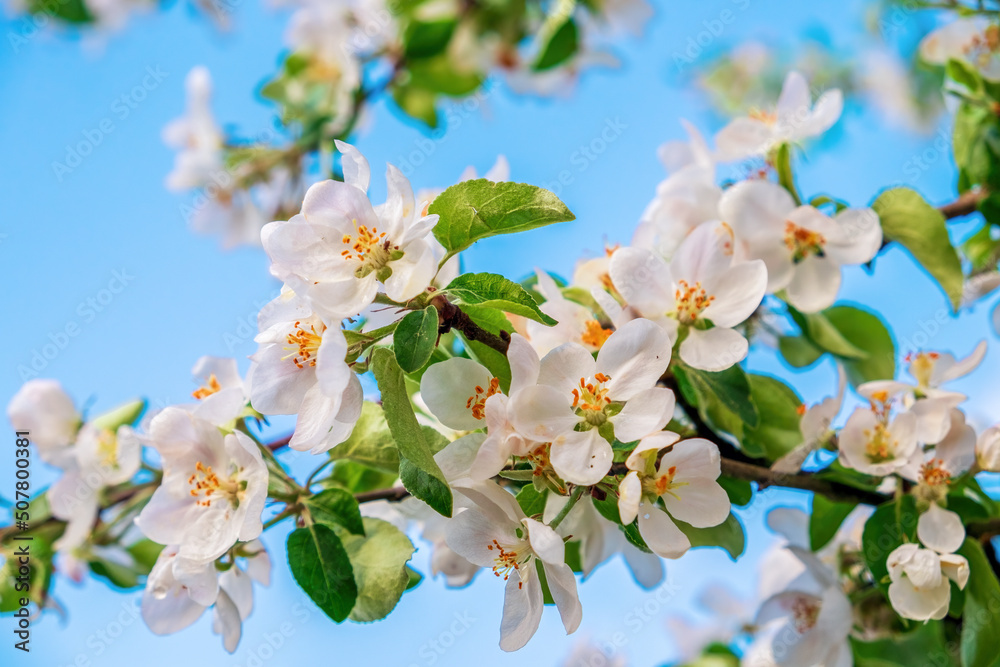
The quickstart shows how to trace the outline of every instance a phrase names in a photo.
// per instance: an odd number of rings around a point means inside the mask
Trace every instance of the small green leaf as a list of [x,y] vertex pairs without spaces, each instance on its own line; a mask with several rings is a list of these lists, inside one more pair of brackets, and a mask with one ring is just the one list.
[[[946,641],[942,621],[932,621],[925,623],[914,623],[911,631],[872,641],[862,641],[854,637],[849,638],[853,650],[855,667],[911,667],[918,666],[951,667],[957,664],[954,643]],[[933,661],[929,661],[928,656],[934,656]]]
[[[577,52],[579,45],[579,37],[577,24],[570,16],[555,28],[541,49],[538,57],[532,66],[535,71],[542,71],[554,68],[570,59]],[[544,39],[544,35],[539,36]]]
[[340,539],[330,528],[322,524],[313,524],[308,527],[295,529],[288,537],[287,550],[290,569],[298,584],[321,610],[338,624],[347,619],[358,597],[358,589],[349,556]]
[[745,480],[730,477],[723,475],[716,480],[723,488],[726,492],[732,505],[743,506],[749,504],[753,497],[753,490],[750,482]]
[[690,540],[692,547],[720,547],[727,551],[732,560],[736,561],[745,549],[745,534],[742,524],[731,512],[724,522],[716,526],[705,528],[696,528],[677,519],[673,519],[677,526]]
[[865,351],[866,355],[864,359],[842,359],[846,374],[853,387],[872,380],[895,378],[896,369],[896,350],[891,334],[879,317],[873,313],[850,306],[835,306],[824,311],[826,318],[851,344]]
[[411,373],[415,372],[424,366],[429,360],[437,344],[439,321],[437,310],[434,306],[429,306],[421,311],[413,311],[409,313],[401,320],[394,333],[393,346],[397,363],[404,372]]
[[530,294],[521,286],[500,275],[488,273],[468,274],[458,275],[442,292],[453,297],[461,304],[477,305],[483,308],[492,308],[522,316],[550,326],[557,325],[557,321],[542,312]]
[[382,406],[366,400],[363,404],[361,415],[348,439],[330,450],[328,454],[333,460],[351,460],[373,468],[394,474],[398,473],[399,463],[398,451],[394,440],[385,419]]
[[879,195],[872,207],[879,216],[885,239],[899,242],[939,284],[949,299],[953,308],[957,309],[961,299],[964,280],[961,264],[957,253],[951,243],[943,214],[926,202],[921,195],[909,188],[900,187],[888,190]]
[[774,461],[791,451],[803,441],[800,425],[801,416],[798,411],[803,402],[788,385],[774,377],[757,374],[747,374],[751,389],[751,400],[759,416],[759,421],[756,427],[745,424],[743,430],[743,436],[740,440],[742,446],[749,451],[758,451],[769,460]]
[[304,504],[308,509],[314,521],[330,526],[341,525],[353,534],[364,535],[364,529],[358,503],[349,491],[339,488],[330,488],[303,499]]
[[817,347],[845,359],[863,359],[867,357],[867,353],[862,349],[852,344],[829,320],[823,312],[813,313],[802,313],[788,305],[789,313],[802,330],[803,334]]
[[518,493],[516,498],[525,515],[529,517],[543,513],[545,508],[546,498],[547,493],[538,491],[530,484],[523,487]]
[[457,22],[453,19],[425,22],[415,21],[408,25],[404,35],[404,54],[406,60],[425,58],[440,54],[445,50],[454,32]]
[[961,651],[962,667],[996,667],[998,658],[997,639],[1000,635],[1000,585],[980,544],[972,538],[967,538],[958,553],[968,559],[970,575],[964,591],[965,595],[961,641]]
[[809,524],[810,548],[814,551],[818,551],[832,540],[845,519],[858,504],[854,502],[838,502],[830,500],[820,494],[814,494],[813,498]]
[[437,95],[432,91],[413,85],[398,84],[392,87],[393,99],[404,112],[411,117],[425,123],[429,128],[434,129],[438,126],[438,116],[436,108]]
[[143,399],[136,399],[115,408],[91,420],[91,423],[98,428],[109,430],[113,432],[123,425],[134,425],[142,415],[147,406],[147,402]]
[[432,451],[416,418],[406,390],[404,376],[391,351],[385,348],[378,348],[372,354],[371,365],[382,399],[386,421],[395,440],[400,455],[400,477],[405,488],[413,495],[444,516],[452,516],[452,493],[443,474],[434,459]]
[[570,221],[576,218],[559,198],[547,190],[531,185],[509,182],[494,183],[485,179],[474,179],[451,186],[438,196],[430,206],[429,213],[439,215],[440,219],[433,231],[435,236],[444,246],[449,257],[467,248],[478,240],[496,235],[526,231],[558,222]]
[[955,59],[949,59],[946,65],[946,73],[948,77],[971,92],[981,92],[983,88],[983,80],[977,71],[964,61]]
[[803,336],[780,336],[778,340],[778,349],[785,361],[794,368],[802,368],[813,365],[825,352]]
[[759,422],[759,416],[751,398],[751,388],[746,374],[740,366],[735,365],[721,372],[711,372],[694,369],[677,361],[676,370],[682,373],[696,394],[698,408],[703,418],[711,419],[711,409],[713,404],[717,403],[735,416],[744,424],[755,428]]
[[411,578],[407,564],[415,550],[408,537],[393,525],[385,521],[365,517],[364,522],[365,537],[354,535],[342,534],[343,543],[353,568],[353,575],[357,590],[357,601],[350,615],[351,620],[359,622],[370,622],[384,618],[395,608],[402,594],[410,584]]

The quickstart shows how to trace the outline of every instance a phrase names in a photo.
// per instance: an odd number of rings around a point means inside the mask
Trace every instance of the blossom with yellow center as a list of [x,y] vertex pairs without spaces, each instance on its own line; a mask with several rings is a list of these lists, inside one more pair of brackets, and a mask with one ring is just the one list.
[[192,396],[196,399],[201,400],[220,391],[221,390],[221,386],[215,374],[213,373],[209,375],[206,384],[193,391]]
[[786,221],[784,240],[785,245],[791,253],[793,262],[798,263],[810,256],[824,257],[825,253],[824,247],[826,240],[822,234],[797,225],[793,222]]
[[693,286],[684,280],[678,280],[675,291],[676,315],[679,322],[690,325],[696,323],[700,315],[715,300],[715,296],[708,294],[700,282],[694,282]]
[[303,368],[307,365],[316,366],[316,354],[322,342],[322,337],[327,327],[322,322],[311,324],[304,328],[301,321],[294,321],[294,331],[286,335],[289,345],[284,349],[292,351],[285,359],[291,358],[296,367]]

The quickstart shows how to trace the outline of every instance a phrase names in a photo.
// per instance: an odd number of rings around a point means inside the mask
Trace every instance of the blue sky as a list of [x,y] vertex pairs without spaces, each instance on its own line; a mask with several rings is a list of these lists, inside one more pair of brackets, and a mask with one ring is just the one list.
[[[9,34],[25,34],[22,20],[6,20],[7,42],[0,49],[0,144],[5,147],[0,163],[6,213],[0,225],[0,256],[3,268],[0,397],[5,405],[23,381],[18,368],[35,364],[42,376],[59,378],[74,397],[95,412],[142,394],[154,404],[182,402],[191,392],[190,367],[203,354],[236,356],[245,370],[258,308],[278,290],[261,251],[246,248],[224,254],[215,239],[194,236],[185,226],[180,207],[187,201],[162,187],[174,155],[160,142],[161,127],[183,110],[183,77],[193,65],[208,65],[216,82],[215,113],[246,136],[270,127],[273,112],[252,94],[280,56],[286,15],[255,3],[237,3],[234,31],[221,34],[181,2],[166,10],[141,17],[101,43],[45,32],[11,44]],[[849,56],[868,38],[861,32],[867,3],[848,0],[831,12],[829,4],[771,0],[717,0],[694,3],[660,3],[646,36],[617,50],[623,67],[587,74],[572,98],[549,101],[514,97],[500,83],[475,111],[463,111],[438,142],[382,101],[376,105],[356,141],[375,169],[373,199],[382,197],[384,162],[405,163],[416,150],[426,159],[408,173],[416,188],[447,186],[470,164],[483,171],[502,153],[509,159],[514,180],[549,186],[566,170],[571,178],[559,194],[579,218],[574,222],[479,244],[465,254],[466,269],[522,277],[538,265],[568,275],[578,256],[600,254],[605,242],[624,242],[664,173],[654,154],[659,143],[684,136],[677,119],[686,118],[709,131],[721,122],[677,71],[674,55],[711,27],[705,55],[750,37],[789,49],[811,37]],[[503,587],[483,575],[463,591],[446,590],[440,581],[424,580],[386,620],[371,625],[334,625],[297,589],[286,568],[281,526],[264,537],[275,564],[272,586],[256,592],[256,607],[237,653],[227,657],[207,618],[172,637],[154,637],[130,612],[140,593],[113,593],[98,581],[56,582],[55,593],[69,613],[64,622],[51,614],[36,624],[30,665],[119,665],[141,654],[146,664],[292,665],[332,655],[338,663],[368,665],[557,664],[581,636],[604,642],[623,637],[616,649],[638,667],[662,664],[675,651],[664,622],[667,613],[688,613],[702,584],[724,580],[746,596],[753,592],[756,562],[774,537],[761,527],[765,506],[808,503],[805,495],[770,490],[743,516],[749,535],[747,554],[735,565],[720,550],[696,550],[666,568],[674,587],[658,595],[640,590],[618,560],[604,566],[581,586],[584,622],[577,636],[565,638],[555,610],[547,610],[537,637],[520,654],[504,655],[497,646]],[[869,109],[850,107],[831,138],[799,160],[799,181],[806,195],[827,192],[861,206],[888,184],[910,183],[938,203],[953,195],[953,164],[933,147],[936,134],[918,135],[889,127]],[[879,259],[875,276],[848,270],[840,300],[861,302],[883,314],[903,341],[927,332],[933,347],[965,354],[988,333],[988,303],[959,318],[948,317],[944,298],[903,252],[894,248]],[[816,401],[834,386],[834,370],[827,362],[805,373],[793,374],[769,350],[753,350],[749,368],[793,378],[806,400]],[[992,352],[978,375],[955,387],[970,392],[996,374],[998,357]],[[612,125],[617,136],[591,161],[579,151]],[[67,163],[67,145],[93,143],[93,150],[67,172],[52,163]],[[978,426],[994,423],[989,394],[968,407]],[[427,573],[427,548],[420,542],[413,566]],[[906,166],[922,154],[930,167],[916,174]],[[308,470],[302,455],[284,454],[295,470]],[[9,641],[2,642],[0,661],[15,659]],[[913,30],[922,18],[906,16],[903,28]],[[12,478],[0,482],[0,492],[9,497]],[[39,465],[36,480],[52,479]]]

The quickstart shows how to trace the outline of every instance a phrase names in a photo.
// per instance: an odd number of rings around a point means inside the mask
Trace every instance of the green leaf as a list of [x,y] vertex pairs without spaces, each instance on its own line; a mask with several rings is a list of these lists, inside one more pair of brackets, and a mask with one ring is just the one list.
[[452,493],[443,474],[434,459],[431,449],[415,416],[406,390],[404,376],[391,351],[385,348],[378,348],[372,354],[371,365],[382,399],[386,421],[396,442],[400,458],[400,477],[405,488],[414,496],[423,501],[444,516],[449,517],[452,511]]
[[336,460],[351,460],[376,469],[397,475],[399,466],[399,457],[396,445],[385,419],[382,407],[370,401],[364,401],[361,414],[349,438],[329,451],[330,458]]
[[410,75],[408,87],[425,91],[432,94],[436,93],[456,97],[462,97],[470,95],[483,84],[485,78],[483,74],[477,71],[470,71],[462,67],[457,67],[446,53],[436,57],[407,62],[405,71]]
[[980,544],[972,538],[967,538],[959,552],[969,561],[970,577],[964,590],[965,596],[961,641],[961,658],[963,667],[995,667],[998,661],[997,640],[1000,634],[1000,585]]
[[557,324],[556,320],[541,312],[536,302],[522,286],[500,275],[488,273],[470,273],[457,276],[442,292],[453,297],[461,304],[477,305],[483,308],[491,308],[522,316],[550,326]]
[[[942,621],[932,621],[927,623],[915,623],[912,631],[873,641],[861,641],[853,637],[849,638],[853,652],[855,667],[911,667],[918,666],[951,667],[957,663],[944,634]],[[928,660],[929,655],[934,657],[932,662]]]
[[406,60],[425,58],[440,54],[446,49],[457,24],[454,18],[427,22],[414,21],[408,25],[404,35],[404,55]]
[[409,313],[401,320],[394,333],[393,346],[397,363],[404,372],[412,373],[423,367],[429,360],[437,344],[439,321],[437,310],[434,306],[429,306],[421,311],[413,311]]
[[742,524],[731,512],[724,522],[716,526],[705,528],[696,528],[677,519],[673,519],[677,526],[690,540],[692,547],[720,547],[727,551],[732,560],[736,561],[745,549],[745,534]]
[[567,61],[577,52],[579,44],[579,37],[577,24],[570,16],[555,28],[541,49],[538,57],[532,66],[535,71],[542,71],[551,69]]
[[823,355],[824,351],[804,336],[780,336],[778,340],[778,349],[785,361],[794,368],[803,368],[812,365]]
[[711,420],[712,405],[717,403],[735,416],[744,424],[755,428],[759,422],[759,416],[751,398],[750,382],[742,368],[736,365],[720,372],[711,372],[695,369],[678,362],[675,371],[680,371],[689,383],[696,395],[698,408],[703,418]]
[[533,485],[528,484],[519,491],[516,498],[525,515],[529,517],[543,513],[546,501],[546,492],[540,492],[535,489]]
[[723,488],[726,492],[732,505],[743,506],[749,504],[753,496],[753,490],[750,482],[745,480],[730,477],[723,475],[716,480]]
[[304,504],[308,509],[313,520],[328,526],[340,525],[353,534],[364,535],[364,530],[359,505],[352,493],[340,488],[330,488],[303,499]]
[[[992,224],[983,224],[978,231],[962,243],[961,247],[964,254],[971,262],[973,271],[995,267],[1000,249],[1000,242],[992,237]],[[997,202],[993,202],[990,206],[996,206]]]
[[419,585],[423,579],[423,575],[409,566],[407,564],[406,569],[408,577],[408,581],[406,586],[405,591],[409,591]]
[[288,537],[287,550],[289,565],[295,580],[319,608],[338,624],[347,618],[355,604],[358,592],[351,561],[343,544],[333,530],[322,524],[313,524],[308,527],[295,529]]
[[844,520],[858,504],[854,502],[838,502],[830,500],[820,494],[813,494],[812,509],[810,516],[809,527],[810,547],[813,551],[817,551],[830,542],[840,527]]
[[[71,24],[86,24],[94,21],[94,17],[84,0],[61,0],[54,2],[47,0],[29,0],[27,7],[29,12],[45,18],[54,16]],[[44,24],[38,23],[33,29],[37,30]]]
[[358,493],[391,487],[399,477],[398,473],[389,473],[351,461],[346,460],[336,462],[330,476],[320,480],[321,484],[328,488],[342,487],[354,493]]
[[885,239],[899,242],[939,284],[951,302],[953,309],[957,309],[961,299],[964,279],[960,260],[950,240],[943,215],[935,208],[926,202],[921,195],[909,188],[900,187],[888,190],[879,195],[872,207],[879,216]]
[[857,360],[842,359],[846,374],[853,387],[872,380],[895,378],[896,369],[896,350],[891,334],[878,316],[870,312],[851,306],[835,306],[823,312],[832,325],[852,344],[866,352],[866,358]]
[[411,579],[407,564],[415,550],[408,537],[397,528],[386,521],[365,517],[364,522],[365,537],[354,535],[342,534],[343,543],[353,568],[353,575],[357,590],[357,601],[350,615],[351,620],[359,622],[370,622],[384,618],[395,608],[403,592],[407,589]]
[[773,462],[803,442],[800,426],[801,416],[798,411],[803,402],[794,391],[782,381],[770,376],[749,373],[748,378],[751,388],[751,400],[759,416],[759,422],[755,428],[745,423],[740,443],[748,451],[757,451]]
[[392,87],[393,98],[399,107],[409,116],[425,123],[429,128],[434,129],[438,126],[438,117],[436,107],[436,101],[437,95],[432,91],[413,85],[398,84]]
[[814,344],[821,349],[845,359],[863,359],[867,357],[867,353],[847,340],[844,336],[830,321],[824,312],[814,313],[802,313],[788,305],[789,313],[802,330],[803,334]]
[[114,432],[122,425],[133,425],[141,417],[147,406],[145,399],[136,399],[115,408],[91,420],[91,423],[96,427]]
[[949,59],[946,65],[946,75],[955,82],[974,93],[983,91],[983,81],[978,72],[967,63],[961,60],[953,59]]
[[444,246],[449,257],[467,248],[477,241],[495,235],[526,231],[558,222],[570,221],[576,218],[559,198],[547,190],[531,185],[510,182],[494,183],[485,179],[474,179],[451,186],[438,196],[430,206],[429,213],[439,215],[440,219],[433,231],[435,236]]

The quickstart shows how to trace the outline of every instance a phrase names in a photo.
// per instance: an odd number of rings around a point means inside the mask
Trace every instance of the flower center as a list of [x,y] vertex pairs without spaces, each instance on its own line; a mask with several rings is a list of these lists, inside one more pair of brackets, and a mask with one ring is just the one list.
[[673,482],[678,470],[676,466],[671,466],[664,474],[658,474],[653,478],[644,480],[644,489],[647,494],[657,497],[665,495],[670,495],[679,499],[678,494],[673,490],[687,485],[687,482]]
[[585,346],[596,349],[600,349],[612,333],[612,329],[606,329],[602,327],[599,321],[593,319],[587,321],[585,325],[585,329],[580,339]]
[[865,448],[865,452],[867,456],[872,463],[881,463],[895,458],[895,453],[898,442],[891,437],[885,424],[879,423],[872,429],[865,431],[868,441]]
[[935,365],[940,356],[938,352],[920,352],[907,354],[905,359],[910,365],[910,371],[920,387],[925,388],[929,387]]
[[769,111],[756,108],[752,108],[748,114],[750,118],[757,120],[767,125],[774,125],[777,121],[777,113],[774,111]]
[[201,400],[221,390],[221,385],[213,372],[207,379],[206,384],[200,387],[191,394],[196,399]]
[[794,625],[797,631],[801,634],[811,629],[816,625],[820,611],[820,605],[817,601],[801,597],[792,602],[791,611]]
[[949,485],[951,481],[951,474],[943,466],[943,460],[936,458],[924,464],[921,468],[921,478],[924,483],[930,486],[936,486]]
[[[515,571],[519,571],[521,565],[525,564],[530,559],[525,553],[526,550],[523,545],[505,548],[495,539],[491,543],[487,545],[488,550],[496,552],[492,569],[496,577],[502,577],[505,581],[509,579],[510,574]],[[521,588],[523,582],[519,582],[519,588]]]
[[703,311],[714,301],[715,297],[707,294],[700,282],[695,282],[693,286],[683,280],[679,280],[675,291],[676,313],[678,320],[684,324],[694,324]]
[[589,384],[584,377],[579,380],[579,387],[572,390],[573,401],[572,406],[585,411],[598,412],[603,412],[605,407],[612,402],[608,395],[608,389],[602,386],[612,378],[602,373],[596,373],[594,377],[595,382]]
[[103,428],[98,436],[97,450],[100,461],[105,468],[117,470],[119,466],[118,459],[118,444],[116,434],[111,431]]
[[322,341],[322,336],[327,327],[322,323],[308,325],[308,328],[304,328],[301,321],[295,321],[294,326],[294,331],[286,336],[288,344],[284,349],[292,351],[282,359],[291,358],[296,367],[316,366],[316,355]]
[[196,498],[205,498],[202,500],[198,500],[196,504],[203,507],[209,507],[212,501],[221,498],[235,501],[241,485],[232,478],[221,478],[213,470],[211,466],[206,466],[199,460],[195,467],[195,472],[190,475],[187,482],[191,486],[190,495]]
[[823,235],[799,226],[790,221],[786,221],[784,241],[786,246],[791,253],[793,262],[799,263],[812,254],[822,258],[825,254],[825,239]]
[[342,242],[346,247],[341,253],[345,260],[359,262],[362,266],[360,270],[377,271],[385,267],[392,257],[391,251],[399,248],[392,245],[386,237],[386,232],[380,232],[374,226],[370,229],[364,225],[359,225],[356,219],[353,221],[355,229],[355,235],[345,234],[342,238]]
[[488,388],[484,390],[482,386],[477,385],[475,388],[475,394],[467,399],[466,407],[471,411],[474,418],[480,420],[485,419],[485,404],[488,398],[499,393],[500,393],[498,378],[491,378]]
[[982,33],[974,35],[968,43],[964,46],[963,50],[969,60],[976,66],[980,68],[987,67],[992,56],[1000,50],[1000,27],[993,25],[989,25]]

